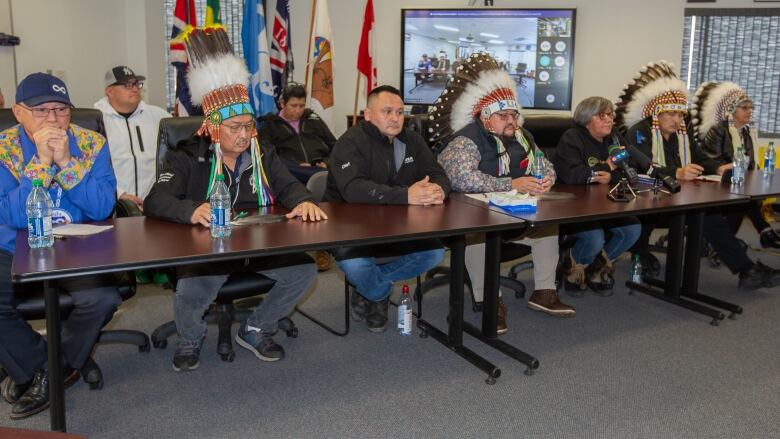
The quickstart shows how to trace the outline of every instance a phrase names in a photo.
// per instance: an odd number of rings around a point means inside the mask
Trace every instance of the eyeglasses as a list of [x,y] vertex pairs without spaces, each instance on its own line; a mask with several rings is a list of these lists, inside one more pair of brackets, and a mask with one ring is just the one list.
[[230,134],[234,135],[238,134],[243,130],[250,134],[253,134],[255,128],[255,124],[253,120],[253,122],[249,122],[245,124],[223,124],[222,127],[226,129]]
[[612,119],[616,118],[615,117],[615,113],[611,111],[610,112],[606,112],[598,113],[598,117],[603,120]]
[[52,111],[56,117],[64,117],[70,115],[71,108],[67,106],[63,107],[48,108],[40,107],[36,107],[30,108],[23,105],[19,105],[28,110],[31,111],[33,117],[41,119],[47,118]]
[[493,116],[494,115],[502,121],[506,122],[511,121],[515,121],[519,118],[519,113],[517,112],[508,112],[506,113],[493,113]]
[[144,86],[144,82],[135,80],[137,81],[131,81],[124,83],[119,83],[114,85],[118,86],[122,86],[126,89],[131,89],[135,88],[142,89]]

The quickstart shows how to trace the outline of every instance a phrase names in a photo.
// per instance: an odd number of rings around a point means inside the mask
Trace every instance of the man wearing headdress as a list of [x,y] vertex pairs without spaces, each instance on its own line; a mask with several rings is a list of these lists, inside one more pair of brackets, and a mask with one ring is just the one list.
[[[234,209],[251,209],[279,203],[292,211],[286,217],[315,221],[328,218],[312,200],[312,196],[298,180],[292,176],[271,145],[257,142],[255,122],[247,91],[249,75],[243,60],[235,56],[223,28],[194,29],[184,39],[192,64],[188,79],[194,105],[202,105],[206,119],[195,137],[184,142],[168,152],[162,171],[144,203],[145,213],[172,221],[206,227],[210,224],[209,192],[217,174],[222,174],[230,192]],[[264,361],[276,361],[284,358],[284,349],[271,338],[277,330],[278,320],[290,313],[314,279],[317,267],[305,253],[271,258],[249,258],[238,264],[234,261],[176,268],[175,323],[181,340],[173,358],[173,367],[177,372],[198,368],[200,351],[206,331],[203,315],[230,274],[237,271],[254,271],[275,281],[274,286],[236,334],[236,342]]]
[[[549,191],[556,179],[553,165],[543,156],[537,157],[545,161],[546,176],[540,181],[530,174],[538,151],[542,151],[535,145],[532,134],[523,128],[515,89],[516,84],[507,73],[501,70],[495,60],[485,53],[477,53],[468,58],[460,68],[451,84],[436,102],[433,113],[434,125],[444,130],[435,134],[442,139],[450,139],[438,158],[450,178],[454,190],[461,192],[479,193],[516,190],[521,193],[536,195]],[[531,246],[534,263],[535,290],[528,301],[528,308],[556,316],[574,316],[574,308],[560,302],[555,286],[555,273],[558,262],[558,228],[554,226],[530,230],[517,237],[517,241]],[[483,237],[468,240],[466,251],[466,266],[470,276],[475,301],[481,301],[484,293],[485,252]],[[498,334],[507,333],[505,305],[499,297]]]
[[[634,83],[628,86],[620,97],[617,107],[617,119],[627,126],[627,141],[635,146],[653,161],[653,172],[674,176],[681,180],[693,180],[707,169],[718,169],[717,165],[709,158],[703,155],[689,137],[685,122],[688,109],[688,100],[685,85],[677,76],[672,64],[662,61],[647,66],[641,71]],[[739,289],[750,290],[764,287],[770,288],[780,284],[780,270],[770,268],[760,262],[752,262],[720,211],[712,211],[704,216],[703,235],[732,273],[739,274]],[[633,249],[643,258],[643,267],[654,265],[648,258],[648,248],[649,236],[654,227],[654,219],[642,218],[643,224],[642,234]]]
[[[704,154],[718,165],[716,173],[721,176],[726,169],[731,169],[735,151],[742,148],[749,162],[748,169],[756,169],[755,145],[757,145],[757,131],[753,125],[753,102],[742,88],[732,82],[705,82],[699,86],[694,95],[692,109],[694,136]],[[727,216],[733,232],[737,231],[746,214],[759,234],[761,246],[780,248],[780,236],[761,215],[760,203],[750,203],[747,209],[743,206],[736,206],[728,211]]]

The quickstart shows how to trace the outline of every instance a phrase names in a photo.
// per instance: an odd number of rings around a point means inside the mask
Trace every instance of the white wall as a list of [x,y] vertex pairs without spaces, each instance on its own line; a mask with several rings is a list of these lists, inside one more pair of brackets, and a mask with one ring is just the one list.
[[[127,64],[137,72],[147,76],[146,101],[165,106],[164,84],[166,35],[163,30],[163,0],[0,0],[0,32],[11,32],[7,12],[9,3],[13,8],[14,33],[22,38],[22,45],[16,48],[17,79],[13,78],[13,64],[11,50],[0,47],[0,85],[12,102],[14,82],[35,71],[49,69],[63,69],[76,105],[89,106],[103,94],[102,78],[105,70],[114,65]],[[684,11],[685,7],[760,7],[774,4],[754,3],[750,0],[719,0],[715,3],[688,4],[683,0],[565,0],[527,1],[495,0],[494,7],[577,7],[573,100],[574,105],[586,97],[597,94],[615,99],[622,87],[643,64],[653,60],[666,59],[679,64],[681,51]],[[352,112],[356,75],[355,66],[365,0],[329,0],[334,49],[337,135],[346,128],[345,115]],[[376,46],[379,82],[398,86],[400,78],[400,10],[404,7],[466,7],[467,0],[374,0],[377,33]],[[291,5],[293,50],[296,62],[295,80],[303,83],[312,0],[292,0]],[[275,0],[268,0],[268,10],[273,11]]]

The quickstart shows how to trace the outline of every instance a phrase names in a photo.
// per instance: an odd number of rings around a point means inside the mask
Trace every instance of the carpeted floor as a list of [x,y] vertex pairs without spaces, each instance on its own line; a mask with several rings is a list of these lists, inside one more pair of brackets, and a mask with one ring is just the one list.
[[[465,336],[467,344],[503,369],[496,385],[485,385],[486,375],[430,338],[402,337],[390,330],[382,334],[369,333],[363,324],[354,324],[352,334],[342,339],[329,334],[297,314],[292,315],[301,332],[296,340],[277,335],[288,356],[282,363],[263,363],[238,346],[235,363],[223,363],[216,354],[215,327],[210,331],[198,371],[175,374],[170,363],[175,344],[145,354],[123,345],[98,346],[95,356],[105,375],[105,388],[91,392],[82,381],[66,392],[69,431],[95,438],[303,438],[467,437],[710,438],[780,438],[780,359],[777,324],[780,313],[780,291],[741,292],[736,289],[737,279],[723,267],[715,269],[702,261],[701,291],[743,305],[745,314],[712,327],[708,318],[639,294],[632,296],[621,286],[608,299],[589,294],[580,300],[561,296],[579,311],[575,319],[557,319],[528,310],[524,301],[506,297],[510,332],[502,339],[540,358],[541,366],[533,376],[525,376],[523,366]],[[171,292],[152,286],[142,286],[136,298],[125,304],[110,326],[150,331],[172,317]],[[336,269],[320,275],[316,287],[303,306],[336,324],[341,324],[343,279]],[[427,293],[425,315],[443,327],[447,310],[445,287]],[[10,405],[0,403],[0,425],[34,429],[48,429],[48,412],[17,423],[9,420]],[[617,284],[622,286],[629,272],[626,254],[617,263]],[[751,252],[751,256],[780,268],[780,256]],[[740,233],[753,245],[757,239],[747,223]],[[472,312],[467,298],[466,318],[477,323],[479,315]],[[531,289],[530,271],[521,276]]]

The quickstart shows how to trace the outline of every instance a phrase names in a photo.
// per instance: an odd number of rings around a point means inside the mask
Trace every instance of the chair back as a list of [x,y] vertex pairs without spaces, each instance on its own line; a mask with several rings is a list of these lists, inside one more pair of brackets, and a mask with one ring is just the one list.
[[[95,131],[104,136],[106,135],[102,112],[96,109],[82,108],[75,108],[71,110],[71,123],[90,130]],[[0,131],[10,128],[18,124],[12,110],[10,109],[0,109]]]
[[173,117],[161,119],[159,123],[158,136],[157,164],[156,173],[158,176],[164,162],[167,151],[174,149],[180,141],[185,140],[192,137],[200,127],[203,121],[203,116],[191,116],[189,117]]
[[308,190],[313,194],[315,201],[321,202],[324,196],[326,190],[327,184],[328,171],[322,171],[314,174],[310,177],[306,185]]
[[543,150],[547,158],[552,161],[555,155],[555,149],[563,133],[569,129],[575,126],[574,120],[571,116],[543,115],[525,115],[523,127],[527,129],[533,136],[536,144]]

